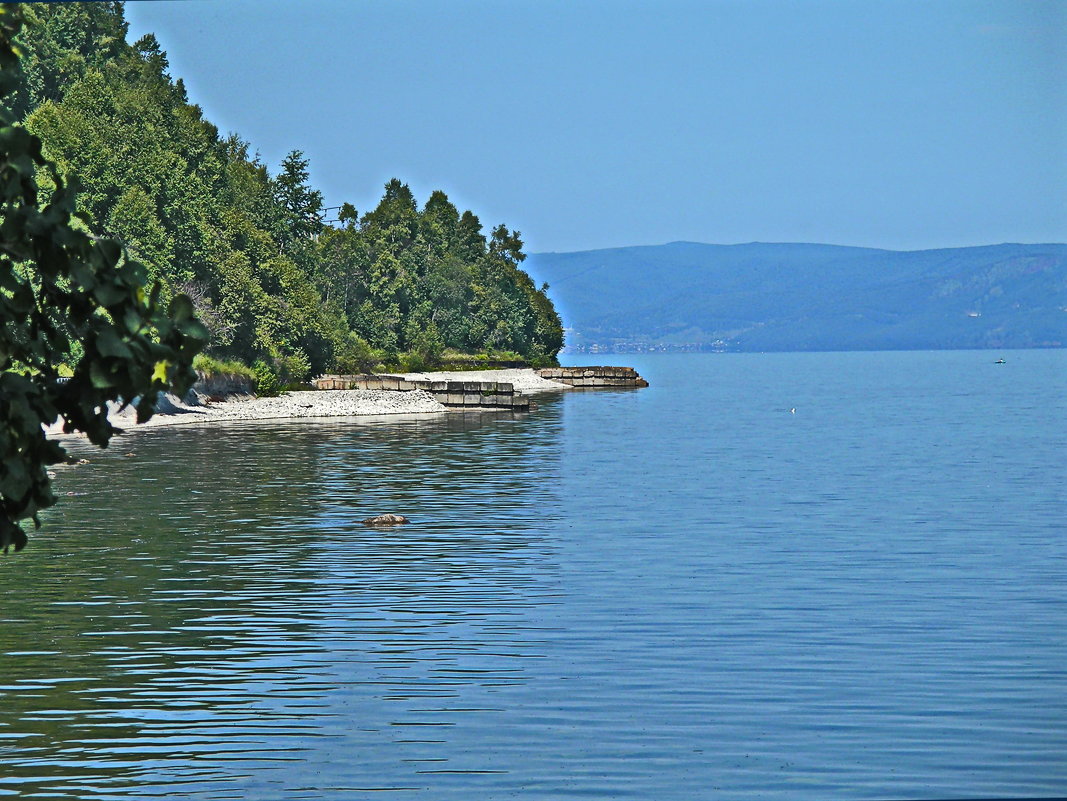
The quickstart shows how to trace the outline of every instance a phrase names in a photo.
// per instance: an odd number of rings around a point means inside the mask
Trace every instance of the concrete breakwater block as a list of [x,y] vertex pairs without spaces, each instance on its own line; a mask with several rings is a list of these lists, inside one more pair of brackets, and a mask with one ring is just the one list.
[[324,375],[314,380],[313,385],[317,390],[344,390],[351,389],[368,390],[407,391],[422,390],[432,395],[441,404],[450,407],[475,408],[496,408],[523,411],[529,410],[531,405],[528,398],[514,391],[514,384],[501,382],[407,380],[400,376],[362,374],[358,375]]
[[543,378],[572,386],[593,388],[602,387],[632,387],[637,388],[649,386],[648,382],[640,376],[633,367],[602,366],[583,366],[581,367],[563,367],[543,368],[537,372]]

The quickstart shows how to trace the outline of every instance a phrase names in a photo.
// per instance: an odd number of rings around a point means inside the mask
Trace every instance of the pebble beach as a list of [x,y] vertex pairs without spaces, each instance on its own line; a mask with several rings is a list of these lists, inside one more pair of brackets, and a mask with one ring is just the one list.
[[[219,401],[211,401],[203,396],[193,396],[182,402],[172,396],[161,398],[158,410],[149,421],[137,425],[135,409],[129,407],[121,412],[117,408],[109,416],[113,424],[123,429],[202,424],[221,422],[242,422],[281,419],[449,413],[450,409],[440,403],[429,393],[419,390],[402,392],[377,390],[332,390],[328,391],[291,391],[276,397],[235,396]],[[523,394],[569,389],[565,384],[544,379],[531,369],[506,369],[502,370],[437,372],[402,374],[408,380],[457,381],[470,380],[512,383],[516,391]],[[62,434],[61,426],[50,426],[49,434]]]

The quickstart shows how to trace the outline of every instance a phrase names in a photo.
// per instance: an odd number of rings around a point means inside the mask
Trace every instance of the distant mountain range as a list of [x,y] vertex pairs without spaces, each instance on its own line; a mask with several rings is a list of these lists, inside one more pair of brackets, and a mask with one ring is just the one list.
[[707,350],[762,351],[1062,347],[1067,343],[1067,244],[1030,245],[1015,244],[919,251],[897,251],[815,244],[765,244],[715,245],[676,241],[670,244],[577,252],[532,254],[524,265],[536,280],[547,282],[567,329],[568,348],[576,350]]

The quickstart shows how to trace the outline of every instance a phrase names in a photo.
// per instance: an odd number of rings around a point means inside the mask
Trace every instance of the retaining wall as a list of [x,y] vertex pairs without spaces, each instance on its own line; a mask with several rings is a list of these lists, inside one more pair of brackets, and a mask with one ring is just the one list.
[[578,387],[646,387],[650,385],[631,367],[589,366],[585,367],[555,367],[541,369],[537,371],[541,377],[547,379]]
[[527,411],[530,407],[530,399],[514,391],[513,384],[500,382],[408,380],[398,376],[388,375],[363,374],[359,375],[324,375],[314,380],[314,387],[319,390],[343,390],[348,389],[402,391],[422,390],[431,394],[440,403],[448,407],[494,408]]
[[209,375],[201,371],[197,371],[197,381],[192,385],[192,390],[201,394],[217,397],[223,397],[236,394],[245,395],[251,395],[254,391],[254,381],[250,377],[237,374],[222,373]]

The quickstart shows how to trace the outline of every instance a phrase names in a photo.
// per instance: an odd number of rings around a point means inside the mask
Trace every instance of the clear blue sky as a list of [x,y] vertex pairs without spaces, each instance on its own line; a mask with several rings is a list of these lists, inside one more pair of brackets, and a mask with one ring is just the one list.
[[906,249],[1009,242],[1067,242],[1067,2],[1048,0],[996,2],[937,0],[727,0],[631,2],[620,0],[188,0],[127,3],[131,40],[151,30],[169,54],[172,75],[185,79],[191,98],[223,132],[239,132],[274,170],[289,149],[302,149],[311,160],[312,181],[333,205],[350,200],[363,212],[377,202],[386,179],[400,177],[424,200],[437,187],[490,225],[503,222],[522,231],[529,251],[573,250],[686,240],[709,242],[806,241]]

